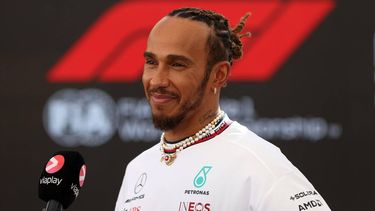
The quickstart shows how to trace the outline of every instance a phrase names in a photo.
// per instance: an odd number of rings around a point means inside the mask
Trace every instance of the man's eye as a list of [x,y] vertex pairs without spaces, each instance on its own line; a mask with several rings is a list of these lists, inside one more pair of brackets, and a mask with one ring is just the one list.
[[185,67],[186,67],[186,65],[182,63],[175,62],[174,64],[173,62],[171,66],[180,68]]
[[151,59],[145,59],[145,64],[152,65],[156,65],[157,63],[155,60]]

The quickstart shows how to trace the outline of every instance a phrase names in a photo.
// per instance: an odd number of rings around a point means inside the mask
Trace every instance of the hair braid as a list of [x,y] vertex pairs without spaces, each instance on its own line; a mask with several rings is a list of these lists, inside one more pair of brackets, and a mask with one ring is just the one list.
[[232,44],[231,48],[234,60],[242,57],[242,43],[240,39],[243,37],[250,37],[251,35],[250,31],[243,34],[240,34],[245,25],[245,23],[247,19],[250,15],[250,13],[246,13],[245,16],[242,17],[239,24],[233,29],[231,31],[231,40],[233,41],[234,45]]
[[233,29],[229,28],[228,20],[222,15],[215,12],[209,10],[205,10],[197,8],[181,8],[175,10],[168,14],[168,16],[185,18],[206,23],[211,29],[212,27],[213,33],[209,37],[207,42],[209,51],[207,64],[209,71],[213,65],[220,61],[224,60],[229,61],[231,65],[234,60],[241,58],[242,54],[242,45],[241,38],[245,36],[250,36],[250,33],[240,34],[245,25],[246,20],[250,14],[248,13],[243,17],[241,19],[239,24]]

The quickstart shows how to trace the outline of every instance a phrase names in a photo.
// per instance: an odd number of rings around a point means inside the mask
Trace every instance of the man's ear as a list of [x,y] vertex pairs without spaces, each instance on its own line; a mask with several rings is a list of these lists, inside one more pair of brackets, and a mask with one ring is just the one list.
[[228,61],[220,61],[213,66],[211,74],[212,81],[214,86],[218,88],[225,87],[227,83],[228,78],[230,74],[230,71],[231,67]]

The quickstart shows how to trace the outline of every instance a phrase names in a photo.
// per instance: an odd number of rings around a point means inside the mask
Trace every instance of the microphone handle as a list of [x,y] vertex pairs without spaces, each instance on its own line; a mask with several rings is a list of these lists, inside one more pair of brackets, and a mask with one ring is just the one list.
[[59,202],[55,200],[49,200],[47,203],[45,210],[46,211],[62,211],[63,209],[62,204]]

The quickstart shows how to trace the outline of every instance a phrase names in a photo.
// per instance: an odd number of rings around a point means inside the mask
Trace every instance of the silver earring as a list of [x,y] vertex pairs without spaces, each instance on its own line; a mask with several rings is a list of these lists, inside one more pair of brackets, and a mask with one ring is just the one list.
[[213,90],[214,94],[215,96],[217,92],[217,88],[215,86]]

